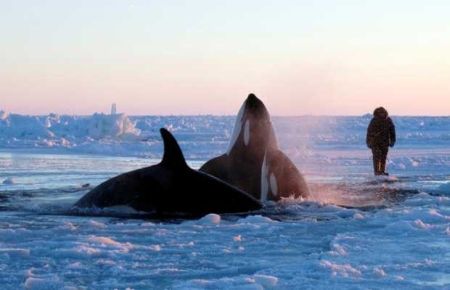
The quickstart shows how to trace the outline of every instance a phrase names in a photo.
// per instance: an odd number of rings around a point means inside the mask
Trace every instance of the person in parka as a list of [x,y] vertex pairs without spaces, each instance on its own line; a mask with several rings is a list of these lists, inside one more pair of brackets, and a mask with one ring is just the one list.
[[385,108],[379,107],[374,110],[373,117],[368,127],[367,132],[366,141],[367,145],[372,151],[373,159],[374,175],[389,175],[385,172],[386,162],[389,147],[394,147],[396,140],[396,133],[394,124]]

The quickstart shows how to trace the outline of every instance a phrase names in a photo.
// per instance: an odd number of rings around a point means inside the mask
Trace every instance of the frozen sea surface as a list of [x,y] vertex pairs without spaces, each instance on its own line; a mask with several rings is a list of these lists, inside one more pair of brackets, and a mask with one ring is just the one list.
[[[318,124],[296,129],[299,121],[281,117],[276,123],[280,144],[305,175],[313,193],[310,200],[285,200],[279,204],[268,203],[263,210],[244,216],[210,214],[197,220],[163,222],[133,215],[133,218],[72,216],[64,214],[76,200],[97,184],[118,173],[156,163],[161,155],[160,147],[140,147],[141,140],[126,139],[127,145],[152,158],[130,157],[129,151],[115,151],[110,155],[83,155],[75,150],[62,152],[58,146],[42,151],[27,147],[19,138],[15,141],[20,147],[4,146],[0,153],[0,284],[2,289],[307,289],[450,289],[450,160],[449,119],[442,118],[432,126],[426,123],[431,119],[398,120],[399,136],[398,147],[391,151],[389,163],[390,178],[378,179],[372,177],[370,155],[363,143],[365,120],[362,116],[356,124],[348,119],[330,118],[321,120],[319,124],[337,124],[343,132],[320,130],[312,143],[308,136],[315,130],[305,130]],[[208,135],[187,125],[183,131],[174,129],[176,135],[181,136],[183,148],[192,167],[197,168],[207,159],[226,149],[226,136],[221,134],[233,123],[219,122],[221,117],[210,117]],[[401,129],[406,121],[427,128],[422,131]],[[162,125],[178,129],[174,124],[181,124],[184,117]],[[140,132],[151,132],[141,124]],[[101,144],[103,138],[92,143]]]
[[[40,152],[53,152],[76,154],[94,154],[112,156],[132,156],[152,158],[159,158],[162,145],[158,128],[165,127],[174,133],[185,151],[186,156],[190,159],[204,160],[224,152],[231,137],[236,116],[127,116],[123,114],[108,115],[104,114],[96,114],[89,116],[72,116],[52,114],[43,116],[18,115],[0,111],[0,148]],[[285,150],[290,150],[290,157],[304,158],[316,148],[361,148],[365,141],[365,131],[370,121],[370,115],[347,117],[307,116],[291,117],[273,117],[272,119],[280,140],[281,147]],[[393,117],[397,127],[400,147],[413,147],[426,148],[439,146],[448,147],[450,143],[450,117]]]

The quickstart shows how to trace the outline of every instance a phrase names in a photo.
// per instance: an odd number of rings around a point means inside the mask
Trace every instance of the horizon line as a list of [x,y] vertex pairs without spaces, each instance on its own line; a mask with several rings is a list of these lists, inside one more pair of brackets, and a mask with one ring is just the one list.
[[[216,117],[234,117],[238,114],[183,114],[129,114],[123,112],[119,112],[115,114],[118,115],[123,114],[129,117],[205,117],[209,116]],[[372,113],[364,113],[362,114],[350,114],[346,115],[332,114],[318,114],[286,115],[271,115],[271,118],[286,118],[293,117],[291,118],[300,117],[359,117],[372,116]],[[86,117],[98,114],[108,115],[112,115],[111,113],[99,112],[94,112],[90,114],[79,114],[57,113],[53,112],[40,114],[27,114],[11,112],[5,111],[0,109],[0,111],[9,115],[11,114],[16,115],[37,117],[42,116],[48,116],[53,114],[60,116],[71,116]],[[394,114],[388,116],[393,117],[450,117],[450,115],[425,115],[403,114]]]

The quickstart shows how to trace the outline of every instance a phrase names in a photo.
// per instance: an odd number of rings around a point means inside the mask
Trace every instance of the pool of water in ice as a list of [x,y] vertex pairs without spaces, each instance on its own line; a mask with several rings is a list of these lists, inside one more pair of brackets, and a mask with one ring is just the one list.
[[[311,156],[299,166],[305,174],[313,193],[311,199],[306,201],[286,200],[279,204],[268,203],[263,210],[244,216],[210,214],[198,220],[164,222],[142,218],[72,216],[63,214],[74,202],[92,187],[115,174],[158,162],[139,158],[74,155],[43,154],[9,151],[0,152],[0,183],[5,180],[0,186],[0,285],[5,289],[176,289],[357,289],[392,288],[401,289],[450,288],[450,159],[447,151],[407,149],[392,151],[390,163],[392,177],[381,179],[370,178],[370,162],[367,150],[324,150]],[[190,165],[198,169],[202,161],[191,161]]]

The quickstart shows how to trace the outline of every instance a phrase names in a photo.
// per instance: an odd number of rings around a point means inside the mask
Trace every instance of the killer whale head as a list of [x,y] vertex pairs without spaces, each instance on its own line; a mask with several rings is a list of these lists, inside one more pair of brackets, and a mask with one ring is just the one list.
[[213,175],[249,193],[258,200],[278,200],[283,197],[293,196],[298,197],[305,197],[309,195],[309,190],[303,177],[294,164],[278,147],[276,136],[272,124],[269,113],[263,102],[251,93],[243,103],[238,114],[227,152],[210,160],[201,166],[200,171]]
[[263,155],[267,148],[274,149],[278,149],[277,141],[268,110],[262,101],[253,94],[251,93],[243,103],[238,113],[229,145],[227,151],[228,155],[239,152],[252,150],[253,154]]

